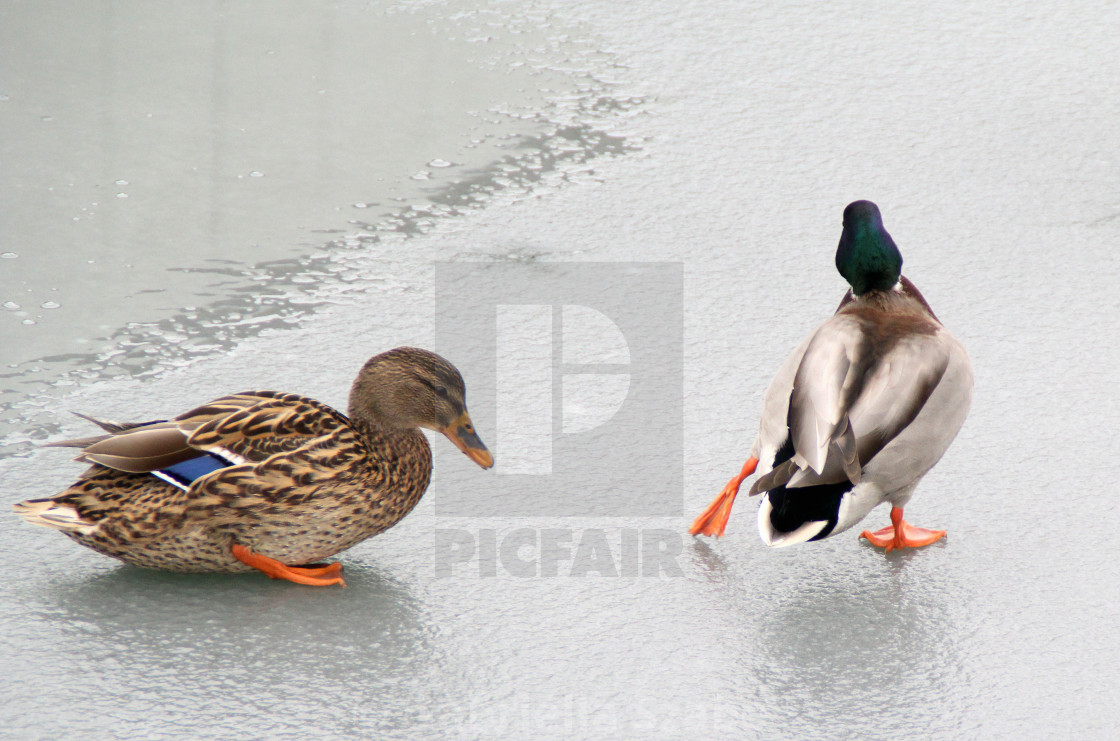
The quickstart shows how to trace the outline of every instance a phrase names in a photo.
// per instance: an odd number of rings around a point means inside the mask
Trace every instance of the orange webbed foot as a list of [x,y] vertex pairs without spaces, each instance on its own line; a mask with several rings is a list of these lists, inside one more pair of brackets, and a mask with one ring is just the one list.
[[346,587],[345,582],[340,574],[342,567],[338,562],[324,565],[289,566],[271,558],[258,554],[239,544],[232,544],[231,551],[234,557],[243,563],[259,570],[271,578],[288,580],[296,583],[313,586],[328,586],[337,584]]
[[932,544],[946,535],[946,530],[932,530],[911,525],[903,520],[903,508],[893,507],[891,511],[892,526],[873,532],[864,530],[859,537],[868,540],[872,545],[883,548],[888,553],[892,551],[910,547],[919,547]]
[[338,562],[323,564],[311,564],[295,567],[289,567],[294,569],[298,569],[300,573],[310,576],[317,576],[327,574],[340,573],[342,570],[342,565]]
[[758,462],[757,458],[751,457],[745,463],[740,473],[731,479],[705,510],[694,521],[689,530],[690,534],[695,535],[699,534],[718,537],[722,537],[734,502],[743,481],[754,472]]

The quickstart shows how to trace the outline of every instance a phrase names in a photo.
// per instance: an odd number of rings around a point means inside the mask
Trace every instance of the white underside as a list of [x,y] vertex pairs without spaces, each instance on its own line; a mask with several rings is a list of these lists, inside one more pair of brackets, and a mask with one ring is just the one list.
[[770,515],[773,509],[769,500],[768,495],[764,495],[760,503],[758,514],[758,521],[759,531],[762,539],[769,547],[783,547],[805,542],[819,534],[828,525],[827,521],[815,521],[807,522],[791,532],[779,532],[774,529],[770,520]]

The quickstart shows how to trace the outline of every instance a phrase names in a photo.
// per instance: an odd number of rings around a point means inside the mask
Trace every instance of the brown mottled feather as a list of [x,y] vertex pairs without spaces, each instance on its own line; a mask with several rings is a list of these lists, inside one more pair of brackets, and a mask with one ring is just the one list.
[[[194,449],[221,452],[228,451],[249,461],[261,461],[274,454],[297,449],[313,438],[332,435],[352,435],[350,421],[331,407],[309,398],[293,394],[277,394],[273,392],[251,392],[221,399],[175,419],[184,430],[191,430],[187,441]],[[346,444],[352,444],[348,437]]]
[[[219,398],[168,421],[123,425],[93,420],[110,434],[55,445],[82,445],[81,459],[94,464],[69,489],[54,497],[20,503],[15,509],[30,522],[57,528],[78,542],[100,552],[140,566],[177,571],[252,571],[230,554],[234,541],[260,554],[293,565],[320,561],[394,525],[416,505],[429,484],[432,461],[429,444],[413,420],[398,424],[363,410],[376,405],[382,386],[387,396],[400,399],[398,385],[415,380],[417,373],[439,373],[423,383],[449,385],[456,396],[442,415],[454,415],[463,404],[462,382],[452,365],[429,352],[404,348],[371,359],[355,383],[349,417],[318,401],[294,394],[258,390]],[[209,451],[236,463],[201,476],[185,491],[148,473],[196,456]]]

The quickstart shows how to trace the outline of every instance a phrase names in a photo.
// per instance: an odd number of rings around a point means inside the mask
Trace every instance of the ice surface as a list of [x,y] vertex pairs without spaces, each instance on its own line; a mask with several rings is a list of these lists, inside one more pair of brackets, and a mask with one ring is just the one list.
[[[571,111],[569,148],[578,155],[618,136],[620,156],[572,156],[536,182],[492,191],[481,208],[456,217],[435,213],[428,227],[371,247],[355,229],[315,265],[344,265],[332,302],[312,293],[294,328],[277,325],[226,344],[195,325],[181,330],[187,341],[222,347],[143,378],[82,381],[70,397],[42,396],[37,404],[61,421],[45,434],[84,434],[68,408],[118,418],[170,414],[220,393],[255,387],[289,388],[341,405],[355,369],[377,349],[434,342],[434,260],[492,261],[546,272],[551,261],[670,261],[684,264],[683,493],[679,518],[437,517],[441,483],[473,481],[480,501],[497,472],[481,472],[440,438],[431,493],[400,526],[343,554],[349,589],[314,590],[254,577],[183,577],[128,568],[7,517],[0,546],[10,573],[0,586],[1,726],[14,736],[358,738],[1112,738],[1120,715],[1120,576],[1116,562],[1115,450],[1120,449],[1119,322],[1120,53],[1114,39],[1120,12],[1111,4],[748,3],[586,2],[498,5],[510,19],[529,12],[536,31],[566,37],[524,66],[567,71],[586,53],[609,55],[593,106]],[[755,533],[752,502],[742,497],[721,542],[687,538],[686,524],[742,465],[767,381],[792,346],[834,309],[845,287],[832,264],[843,206],[858,197],[876,201],[906,260],[905,271],[971,353],[978,380],[972,412],[959,438],[907,507],[908,520],[949,532],[945,543],[887,558],[850,535],[779,551],[766,550]],[[0,465],[0,488],[8,501],[53,493],[78,473],[63,450],[19,451]],[[643,539],[670,550],[656,576],[642,575]],[[606,544],[611,568],[571,575],[595,544]],[[422,4],[449,36],[462,5]],[[468,543],[475,556],[440,577],[437,563]],[[338,189],[338,206],[375,200],[366,189]],[[134,208],[141,183],[115,170],[132,197],[112,206]],[[407,178],[441,156],[415,148]],[[480,410],[473,419],[484,440],[496,421]],[[564,88],[577,99],[586,80],[576,70]],[[310,215],[312,228],[339,228],[333,216]],[[415,74],[437,78],[450,72],[437,65]],[[294,223],[277,232],[299,243]],[[867,520],[885,526],[885,509]]]

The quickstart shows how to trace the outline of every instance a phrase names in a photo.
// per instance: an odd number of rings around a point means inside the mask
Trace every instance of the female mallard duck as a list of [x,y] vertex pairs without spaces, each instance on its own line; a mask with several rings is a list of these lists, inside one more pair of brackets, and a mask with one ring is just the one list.
[[922,476],[936,464],[960,430],[970,406],[973,378],[970,362],[962,345],[942,326],[916,287],[901,274],[902,256],[883,224],[878,207],[869,201],[858,201],[846,206],[836,260],[838,270],[851,286],[833,317],[818,328],[785,360],[766,393],[758,433],[747,463],[689,528],[692,534],[722,535],[741,482],[757,469],[760,475],[748,493],[764,493],[757,516],[761,537],[771,547],[822,539],[853,527],[881,502],[891,502],[891,526],[873,533],[865,530],[860,536],[887,551],[935,543],[946,531],[913,527],[903,520],[903,510]]
[[400,348],[372,357],[361,370],[349,394],[349,417],[311,398],[268,391],[251,391],[221,398],[170,420],[121,425],[93,420],[110,434],[53,444],[83,449],[77,460],[93,464],[72,487],[53,497],[16,503],[15,510],[28,522],[55,528],[84,545],[137,566],[184,572],[246,572],[257,569],[272,577],[312,585],[344,584],[340,564],[314,564],[396,524],[415,506],[428,486],[432,467],[431,451],[421,427],[440,431],[477,464],[488,469],[494,460],[475,432],[466,409],[464,382],[455,367],[437,354],[414,348]]

